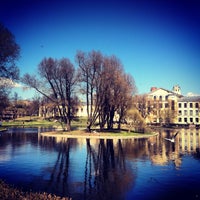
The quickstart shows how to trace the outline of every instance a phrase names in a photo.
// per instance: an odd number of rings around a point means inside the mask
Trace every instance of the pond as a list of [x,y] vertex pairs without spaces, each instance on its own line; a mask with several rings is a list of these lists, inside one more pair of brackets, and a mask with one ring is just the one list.
[[[47,137],[41,136],[41,132],[49,131],[48,129],[30,128],[10,128],[8,131],[0,133],[0,178],[13,185],[25,191],[33,191],[46,192],[62,196],[72,197],[72,199],[123,199],[172,199],[176,198],[181,199],[200,199],[200,154],[199,150],[200,144],[200,131],[196,129],[160,130],[158,135],[147,139],[106,139],[72,139]],[[170,138],[178,132],[174,143],[164,138]]]

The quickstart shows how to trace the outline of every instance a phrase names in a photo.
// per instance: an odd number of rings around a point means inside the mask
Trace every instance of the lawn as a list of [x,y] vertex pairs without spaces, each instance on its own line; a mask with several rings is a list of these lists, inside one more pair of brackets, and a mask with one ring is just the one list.
[[48,126],[58,126],[59,124],[58,122],[54,121],[46,120],[39,117],[21,117],[23,118],[18,118],[14,120],[7,121],[3,121],[2,123],[2,127],[9,127],[13,126],[20,127],[31,127]]
[[77,118],[73,120],[72,119],[71,127],[72,131],[68,132],[64,131],[62,131],[61,125],[58,121],[54,120],[46,120],[39,117],[22,117],[24,118],[19,118],[15,120],[4,122],[3,122],[1,128],[0,126],[0,131],[4,130],[8,127],[14,127],[12,126],[19,127],[38,127],[43,126],[48,127],[57,127],[59,131],[54,132],[53,134],[66,135],[76,136],[81,135],[100,136],[112,137],[113,136],[120,136],[129,137],[133,136],[137,137],[144,136],[142,137],[153,135],[151,131],[149,131],[146,133],[139,133],[131,131],[130,132],[124,127],[120,130],[116,129],[110,130],[103,130],[101,133],[97,127],[91,131],[91,133],[86,132],[86,127],[87,123],[86,118]]

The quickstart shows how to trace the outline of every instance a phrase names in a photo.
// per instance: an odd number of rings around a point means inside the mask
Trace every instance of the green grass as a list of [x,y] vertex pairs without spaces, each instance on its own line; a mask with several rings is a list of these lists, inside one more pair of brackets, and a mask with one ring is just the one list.
[[[7,126],[8,127],[14,127],[12,126],[19,127],[29,127],[54,126],[61,127],[61,125],[60,123],[55,121],[56,120],[45,120],[41,118],[37,117],[25,117],[21,118],[18,118],[18,119],[7,122],[3,122],[1,128],[0,126],[0,131],[5,130]],[[139,133],[131,131],[129,133],[127,128],[126,130],[126,127],[122,127],[124,128],[120,130],[119,129],[107,130],[106,129],[101,132],[100,132],[98,128],[94,129],[96,132],[102,135],[109,136],[147,136],[152,135],[151,131],[149,131],[146,133]],[[80,134],[89,133],[86,132],[87,120],[86,118],[75,118],[77,119],[73,119],[71,125],[72,131],[70,132],[59,131],[59,133],[64,134],[72,134],[76,135]],[[93,134],[93,131],[90,133]]]
[[19,118],[15,120],[10,121],[6,121],[2,123],[2,127],[7,127],[14,126],[21,127],[19,126],[27,127],[31,127],[48,126],[52,126],[59,125],[59,123],[57,122],[46,120],[36,117],[31,117],[33,118],[27,117],[22,117],[24,118]]
[[[56,120],[46,120],[39,117],[22,117],[14,120],[6,121],[5,120],[2,124],[2,127],[7,127],[16,126],[20,127],[21,126],[29,127],[48,126],[61,126],[61,124],[60,123],[55,121]],[[74,129],[78,127],[81,128],[86,128],[87,123],[87,119],[85,118],[79,118],[72,120],[71,125],[73,130]]]
[[75,118],[71,121],[71,125],[72,129],[79,127],[80,128],[86,128],[87,124],[87,118],[83,117],[79,117],[81,118]]

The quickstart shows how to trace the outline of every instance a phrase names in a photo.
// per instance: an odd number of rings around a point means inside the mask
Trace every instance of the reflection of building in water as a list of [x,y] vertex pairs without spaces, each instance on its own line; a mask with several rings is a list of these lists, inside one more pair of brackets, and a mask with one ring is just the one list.
[[200,148],[200,138],[199,129],[182,129],[180,132],[178,139],[179,139],[179,148],[181,152],[196,152],[196,149],[199,148]]
[[[192,153],[196,153],[197,151],[200,147],[200,136],[199,129],[181,129],[179,130],[174,130],[170,131],[168,130],[160,131],[159,135],[154,137],[149,138],[148,141],[147,151],[149,155],[151,160],[154,164],[161,165],[166,165],[167,163],[172,161],[175,165],[177,167],[178,167],[182,164],[181,157],[184,154]],[[167,138],[172,138],[177,132],[178,131],[179,131],[176,137],[175,136],[175,141],[174,143],[164,139]]]

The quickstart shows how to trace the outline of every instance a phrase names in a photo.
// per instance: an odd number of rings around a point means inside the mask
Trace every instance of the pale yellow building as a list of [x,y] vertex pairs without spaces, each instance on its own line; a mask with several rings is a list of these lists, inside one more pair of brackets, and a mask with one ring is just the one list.
[[200,125],[200,96],[185,96],[181,95],[181,91],[180,87],[177,85],[173,87],[172,91],[161,88],[157,88],[155,87],[151,88],[151,92],[147,94],[147,109],[149,110],[148,115],[146,119],[146,122],[152,124],[152,123],[167,124],[189,125]]

